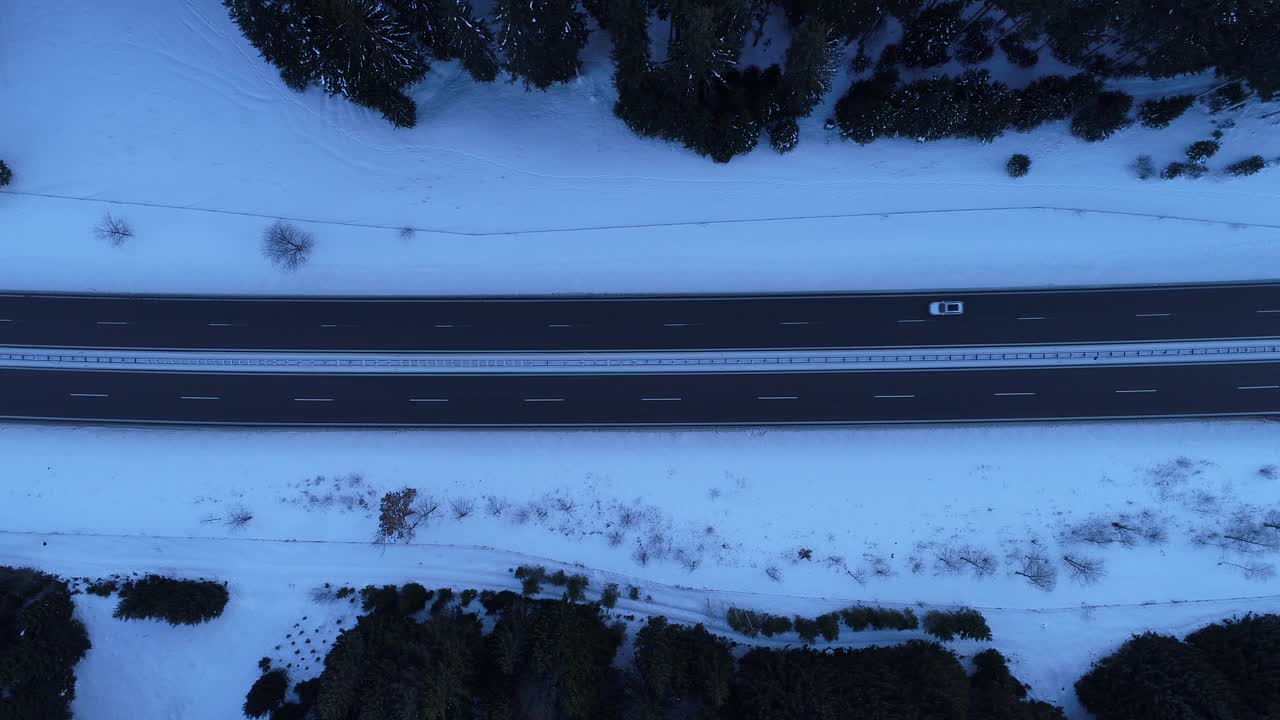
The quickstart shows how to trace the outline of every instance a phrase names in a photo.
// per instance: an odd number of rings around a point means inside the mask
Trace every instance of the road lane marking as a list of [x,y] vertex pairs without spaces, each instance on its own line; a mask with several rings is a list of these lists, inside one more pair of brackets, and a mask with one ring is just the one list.
[[756,400],[763,400],[767,401],[772,400],[797,400],[799,396],[757,396]]
[[692,323],[676,322],[671,323],[664,323],[663,326],[666,327],[687,327],[693,325]]
[[220,400],[220,398],[216,396],[180,396],[180,400]]
[[128,321],[97,321],[96,324],[99,325],[128,325],[131,323]]
[[1015,318],[1020,321],[1030,321],[1043,320],[1047,318],[1043,316],[1022,316],[1022,317]]
[[904,399],[913,398],[917,397],[913,394],[891,394],[887,395],[876,395],[873,397],[880,399],[896,399],[900,398]]
[[295,398],[292,400],[299,402],[330,402],[334,400],[331,398]]
[[525,398],[523,402],[563,402],[565,398]]
[[353,328],[360,327],[356,324],[342,323],[328,323],[324,324],[321,324],[320,327],[325,328]]
[[73,397],[96,398],[102,398],[109,397],[109,394],[91,393],[69,393],[69,396]]
[[994,396],[1001,397],[1028,396],[1033,396],[1037,394],[1033,392],[998,392],[993,394]]
[[900,319],[896,321],[899,323],[923,323],[927,321],[923,319]]
[[450,400],[443,398],[410,398],[410,402],[419,402],[442,403],[447,402]]
[[1154,393],[1159,392],[1155,389],[1126,389],[1122,390],[1115,390],[1116,393],[1125,394],[1150,393]]
[[1174,315],[1171,313],[1142,313],[1138,314],[1135,314],[1135,317],[1168,317]]
[[641,398],[642,401],[653,402],[678,401],[683,399],[679,397],[647,397],[645,398]]
[[210,322],[206,324],[210,327],[244,327],[248,325],[244,323],[214,322]]
[[1238,386],[1238,390],[1255,390],[1272,389],[1276,389],[1280,388],[1280,385],[1258,385],[1254,386]]
[[13,320],[9,319],[0,319],[0,322],[7,323],[14,322]]
[[432,327],[439,328],[453,328],[456,326],[452,324],[436,324]]
[[1262,309],[1254,311],[1257,313],[1264,314],[1275,314],[1280,313],[1280,309]]
[[783,321],[778,323],[781,326],[805,326],[815,324],[810,321]]
[[570,328],[575,326],[574,324],[564,323],[557,323],[553,324],[548,324],[547,327],[552,328]]

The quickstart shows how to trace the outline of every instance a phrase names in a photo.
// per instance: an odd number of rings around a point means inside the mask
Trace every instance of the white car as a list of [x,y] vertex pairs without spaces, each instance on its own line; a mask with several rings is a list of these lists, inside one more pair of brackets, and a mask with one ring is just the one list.
[[964,303],[960,301],[937,301],[929,304],[929,314],[935,316],[941,316],[962,315],[964,312]]

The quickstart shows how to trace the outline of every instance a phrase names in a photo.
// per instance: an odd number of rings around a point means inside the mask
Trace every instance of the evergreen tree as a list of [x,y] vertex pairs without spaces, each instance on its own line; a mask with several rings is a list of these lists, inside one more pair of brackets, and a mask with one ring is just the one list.
[[1057,75],[1044,76],[1033,81],[1018,93],[1012,112],[1011,124],[1014,128],[1021,131],[1027,131],[1047,122],[1065,119],[1089,102],[1101,91],[1101,83],[1089,75],[1080,74],[1067,78]]
[[1097,662],[1091,670],[1076,682],[1075,690],[1083,706],[1102,720],[1238,720],[1234,708],[1238,706],[1238,699],[1223,676],[1194,648],[1172,637],[1147,633],[1133,637],[1112,654]]
[[982,63],[990,59],[994,53],[994,46],[988,35],[994,21],[988,20],[982,20],[970,24],[968,28],[962,32],[955,48],[955,56],[962,64],[971,65]]
[[578,0],[495,0],[495,17],[499,23],[498,46],[506,55],[505,68],[515,77],[519,77],[529,86],[544,90],[554,83],[568,81],[577,75],[581,65],[579,55],[587,40],[586,15],[578,10]]
[[1015,178],[1024,176],[1028,174],[1031,164],[1030,158],[1024,154],[1013,154],[1006,163],[1006,170],[1008,175]]
[[12,180],[12,172],[5,162],[0,159],[0,187],[8,186]]
[[791,44],[787,49],[782,81],[784,90],[782,109],[784,114],[794,118],[806,117],[831,89],[831,79],[837,67],[838,46],[827,25],[820,20],[810,18],[792,30]]
[[479,82],[491,82],[497,77],[498,63],[493,47],[493,34],[483,20],[476,18],[470,0],[389,0],[395,8],[399,18],[415,35],[422,46],[429,49],[434,57],[441,60],[459,59],[472,77]]
[[1161,128],[1166,127],[1185,112],[1194,102],[1194,95],[1179,95],[1165,97],[1155,100],[1144,101],[1138,109],[1138,119],[1144,127],[1153,128]]
[[1005,658],[995,650],[986,650],[975,655],[973,659],[975,670],[969,681],[969,720],[1065,720],[1062,709],[1048,703],[1027,699],[1027,686],[1015,678],[1009,671]]
[[1077,112],[1072,120],[1071,129],[1073,135],[1090,142],[1097,142],[1105,139],[1133,123],[1128,116],[1133,100],[1132,96],[1118,91],[1109,91],[1098,94],[1091,103],[1086,105]]
[[119,590],[120,600],[113,614],[118,619],[160,619],[174,625],[181,624],[193,625],[205,622],[221,615],[229,599],[229,594],[225,586],[213,581],[176,579],[152,574],[124,583]]
[[272,713],[283,705],[289,682],[288,675],[284,669],[275,669],[264,673],[254,683],[248,692],[242,709],[245,715],[250,718],[260,718]]
[[930,611],[924,616],[922,625],[925,632],[944,641],[950,641],[957,636],[964,639],[992,640],[991,631],[981,613],[968,607],[952,611]]
[[1186,150],[1186,155],[1189,162],[1199,164],[1212,157],[1220,149],[1220,144],[1215,140],[1203,140],[1192,143]]
[[926,68],[944,64],[949,60],[948,49],[963,26],[961,18],[965,2],[941,2],[929,7],[919,14],[904,32],[901,43],[903,64],[907,67],[916,68]]
[[0,717],[22,720],[71,720],[70,705],[75,696],[75,666],[91,646],[82,623],[74,617],[74,607],[67,584],[52,576],[32,570],[0,566]]
[[878,72],[873,78],[854,82],[846,93],[841,97],[836,106],[836,118],[842,136],[851,139],[860,144],[867,144],[881,137],[892,137],[895,132],[896,109],[891,102],[898,79],[897,71]]
[[1280,718],[1280,615],[1264,615],[1247,615],[1240,620],[1232,619],[1205,627],[1187,636],[1186,642],[1200,651],[1210,664],[1221,672],[1250,709],[1259,718]]
[[307,46],[314,54],[314,80],[330,95],[340,95],[362,102],[369,98],[386,94],[388,90],[397,91],[423,78],[428,70],[428,66],[409,29],[395,17],[395,13],[379,0],[310,0],[311,12],[306,16]]
[[1259,155],[1255,155],[1227,166],[1227,171],[1231,174],[1237,176],[1245,176],[1255,174],[1265,168],[1265,159]]
[[305,22],[306,14],[300,4],[291,0],[223,0],[230,16],[248,40],[268,62],[278,68],[282,79],[289,88],[301,92],[313,81],[315,73],[312,55],[308,50]]
[[649,710],[658,716],[667,717],[669,709],[679,703],[701,706],[705,717],[714,717],[728,702],[734,670],[734,660],[727,642],[708,633],[702,625],[693,626],[671,625],[661,616],[651,618],[635,636],[635,665],[641,691]]

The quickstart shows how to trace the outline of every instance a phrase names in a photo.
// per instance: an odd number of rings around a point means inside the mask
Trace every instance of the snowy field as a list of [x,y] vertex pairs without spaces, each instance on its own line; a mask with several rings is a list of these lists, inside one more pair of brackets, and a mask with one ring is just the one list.
[[[427,293],[830,290],[1251,279],[1265,277],[1280,259],[1279,173],[1271,169],[1255,177],[1139,182],[1128,167],[1138,154],[1151,154],[1160,167],[1228,119],[1214,169],[1251,154],[1280,155],[1272,104],[1212,118],[1198,105],[1164,131],[1134,127],[1103,143],[1078,142],[1059,124],[1004,136],[988,147],[969,142],[879,142],[863,147],[833,137],[821,125],[849,81],[843,70],[825,104],[802,123],[799,148],[783,157],[766,146],[722,166],[668,143],[634,137],[614,116],[607,36],[594,33],[579,80],[544,92],[526,92],[518,83],[475,84],[455,63],[437,63],[413,94],[421,110],[417,128],[397,131],[372,113],[315,90],[293,94],[239,34],[217,0],[84,2],[17,0],[0,9],[0,86],[12,111],[0,114],[0,153],[15,171],[15,182],[0,195],[0,288],[292,293]],[[276,272],[257,252],[261,230],[274,217],[300,218],[318,241],[311,265],[292,276]],[[137,235],[120,249],[96,239],[92,229],[107,209],[131,222]],[[1210,77],[1124,84],[1139,99],[1207,87]],[[1028,152],[1034,163],[1030,176],[1012,181],[1002,169],[1012,152]],[[1015,87],[1048,69],[994,68]],[[748,60],[778,63],[784,47],[749,47]],[[418,229],[409,240],[399,236],[404,225]]]
[[[79,604],[95,646],[81,666],[77,718],[228,718],[254,677],[256,659],[289,651],[284,635],[305,615],[332,636],[352,607],[315,602],[309,592],[322,585],[419,582],[431,587],[515,588],[509,568],[528,562],[586,568],[596,592],[606,581],[637,585],[653,601],[623,602],[622,612],[658,613],[730,634],[722,616],[728,604],[812,615],[860,601],[926,606],[974,605],[990,618],[996,641],[1038,696],[1074,708],[1073,679],[1132,632],[1150,629],[1180,633],[1236,612],[1280,610],[1275,581],[1265,576],[1277,553],[1221,539],[1280,504],[1280,456],[1269,421],[799,431],[419,433],[181,431],[8,426],[0,429],[0,454],[8,459],[0,496],[0,558],[74,576],[153,571],[230,580],[232,600],[225,617],[194,629],[112,620],[109,601],[80,595]],[[435,498],[441,507],[411,545],[372,546],[379,496],[406,485]],[[1081,535],[1097,520],[1162,532],[1164,539],[1135,536],[1134,544]],[[1056,587],[1040,589],[1018,574],[1037,547],[1058,568]],[[1076,581],[1058,559],[1065,553],[1104,561],[1104,575],[1092,584]],[[990,557],[991,571],[949,571],[943,559],[959,551]],[[899,635],[845,635],[845,643],[888,642]],[[241,528],[227,521],[241,509],[254,516]],[[315,661],[299,668],[300,678],[319,670]],[[955,643],[957,652],[972,653],[978,644]]]
[[[1072,139],[1061,122],[983,146],[968,142],[850,144],[822,128],[848,76],[802,126],[799,148],[781,157],[765,146],[721,166],[676,146],[635,137],[613,116],[607,38],[594,33],[581,79],[544,93],[471,81],[455,63],[437,63],[414,92],[420,125],[405,132],[342,100],[288,91],[231,24],[218,0],[88,2],[15,0],[0,4],[0,154],[16,175],[0,196],[0,289],[343,294],[792,291],[1271,279],[1280,263],[1280,170],[1251,177],[1139,182],[1127,166],[1141,153],[1164,165],[1220,124],[1225,135],[1214,169],[1249,155],[1280,156],[1274,104],[1213,117],[1198,105],[1166,130],[1130,129],[1098,145]],[[728,634],[722,611],[729,603],[810,615],[857,601],[982,607],[1016,674],[1081,718],[1070,683],[1132,631],[1184,632],[1234,613],[1280,611],[1273,551],[1227,539],[1280,507],[1280,449],[1270,422],[1233,421],[995,427],[673,432],[249,432],[0,425],[0,560],[80,577],[152,571],[229,580],[232,598],[224,617],[193,629],[111,619],[111,600],[76,597],[95,646],[78,668],[77,720],[235,718],[256,666],[299,623],[317,622],[323,646],[352,609],[312,599],[318,585],[420,582],[430,587],[514,588],[508,569],[521,562],[581,564],[597,589],[605,582],[636,583],[651,600],[619,603],[622,612],[660,613]],[[379,495],[407,485],[439,499],[440,509],[411,546],[371,547]],[[261,229],[275,217],[294,218],[318,239],[312,262],[292,276],[275,271],[258,253]],[[137,236],[118,249],[94,237],[93,228],[106,210],[131,221]],[[1139,99],[1207,87],[1208,77],[1123,86]],[[1043,590],[1016,573],[1038,551],[1057,567],[1056,587]],[[1065,553],[1104,561],[1105,575],[1092,584],[1073,579],[1060,560]],[[1030,176],[1011,181],[1003,164],[1012,152],[1030,154]],[[780,61],[783,47],[751,49],[754,61]],[[1017,69],[996,68],[1014,86],[1032,77]],[[254,518],[238,529],[224,519],[243,508]],[[957,554],[990,562],[947,569]],[[897,640],[867,633],[857,643]]]

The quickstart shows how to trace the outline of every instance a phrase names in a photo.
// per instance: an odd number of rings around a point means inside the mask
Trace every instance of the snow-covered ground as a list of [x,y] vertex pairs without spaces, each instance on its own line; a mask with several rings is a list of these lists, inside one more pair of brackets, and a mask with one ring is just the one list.
[[[800,145],[784,157],[763,146],[723,167],[672,144],[634,137],[613,115],[607,36],[596,32],[584,56],[584,75],[572,83],[536,93],[512,83],[476,84],[454,63],[437,63],[413,94],[421,110],[417,128],[397,131],[372,113],[316,91],[294,94],[236,31],[218,0],[85,2],[18,0],[0,9],[0,82],[10,111],[0,114],[0,154],[14,170],[15,181],[0,197],[0,288],[341,293],[631,292],[907,288],[1261,278],[1280,261],[1280,210],[1274,202],[1280,176],[1273,168],[1256,177],[1139,182],[1127,167],[1138,154],[1151,154],[1159,165],[1180,158],[1187,143],[1209,136],[1212,120],[1232,120],[1212,168],[1257,153],[1280,156],[1280,139],[1268,104],[1214,119],[1198,106],[1165,130],[1130,129],[1101,144],[1078,142],[1060,123],[986,144],[882,142],[863,147],[833,138],[821,125],[849,81],[843,70],[825,104],[801,125]],[[257,252],[261,230],[274,217],[302,218],[318,240],[312,263],[294,275],[279,274]],[[131,222],[137,235],[120,249],[95,238],[92,229],[107,209]],[[1127,85],[1140,98],[1208,86],[1209,77]],[[1012,152],[1027,152],[1034,162],[1030,176],[1012,181],[1002,167]],[[785,48],[778,42],[749,52],[756,62],[779,62]],[[1017,86],[1042,71],[997,67],[996,72]],[[411,239],[400,237],[401,226],[419,228]]]
[[[0,492],[0,558],[75,576],[154,571],[230,580],[233,600],[226,616],[196,629],[112,621],[109,602],[86,596],[79,603],[96,646],[82,665],[78,717],[227,717],[252,679],[257,658],[272,654],[303,615],[327,628],[352,608],[314,602],[309,591],[321,585],[418,581],[430,587],[514,588],[509,569],[522,561],[582,566],[598,588],[610,581],[637,585],[654,601],[626,604],[623,610],[660,613],[727,632],[722,611],[730,604],[811,615],[855,602],[980,606],[993,622],[995,646],[1010,653],[1038,696],[1074,707],[1071,683],[1096,658],[1137,630],[1184,631],[1235,612],[1280,610],[1275,580],[1247,578],[1238,565],[1274,563],[1273,551],[1247,552],[1196,543],[1195,538],[1280,507],[1280,456],[1269,421],[796,431],[444,433],[262,432],[0,427],[0,456],[7,457],[6,482]],[[408,485],[439,500],[440,514],[421,527],[412,546],[372,546],[380,494]],[[1164,529],[1164,541],[1100,545],[1067,537],[1091,519]],[[1037,545],[1059,570],[1055,589],[1040,590],[1015,573]],[[1104,560],[1107,574],[1093,585],[1074,582],[1058,559],[1066,552]],[[992,557],[994,573],[948,572],[940,558],[965,549]],[[121,705],[130,682],[146,683],[146,706]],[[846,643],[891,642],[892,635],[844,635]],[[254,516],[244,527],[230,527],[225,519],[241,508]]]
[[[1141,153],[1164,165],[1227,119],[1215,169],[1248,155],[1280,156],[1274,104],[1215,118],[1198,106],[1165,131],[1132,128],[1099,145],[1074,140],[1060,123],[989,144],[882,142],[863,147],[836,139],[821,127],[848,78],[802,126],[799,148],[781,157],[765,146],[724,166],[629,132],[613,116],[607,38],[594,34],[580,80],[544,92],[473,82],[453,63],[438,63],[413,94],[420,106],[419,127],[403,132],[343,100],[289,92],[229,22],[219,0],[148,1],[13,0],[0,4],[0,154],[16,175],[0,196],[0,289],[298,293],[515,293],[824,290],[1271,279],[1280,260],[1280,174],[1139,182],[1127,166]],[[110,600],[78,596],[95,647],[80,666],[76,718],[233,718],[261,655],[288,654],[293,623],[350,621],[350,607],[314,601],[310,591],[325,582],[512,587],[507,568],[533,557],[586,566],[596,588],[608,580],[638,584],[654,601],[622,602],[624,611],[659,612],[726,632],[721,611],[728,602],[809,615],[857,600],[982,606],[1018,675],[1079,717],[1070,682],[1130,632],[1151,629],[1180,633],[1238,611],[1280,611],[1275,580],[1248,578],[1239,566],[1270,566],[1275,554],[1192,542],[1280,506],[1280,450],[1266,421],[994,427],[672,432],[255,432],[0,426],[0,560],[80,577],[149,570],[230,580],[233,598],[224,617],[194,629],[112,620]],[[370,547],[380,493],[411,485],[443,503],[412,546]],[[295,275],[277,272],[258,253],[260,231],[275,217],[294,218],[317,238],[313,260]],[[1166,530],[1165,542],[1100,546],[1063,537],[1095,521]],[[1013,572],[1039,546],[1060,570],[1056,588],[1041,591]],[[1074,583],[1058,560],[1067,551],[1105,560],[1107,575],[1095,584]],[[136,236],[118,249],[94,237],[93,227],[107,210],[132,222]],[[964,551],[992,556],[993,574],[947,573],[942,559]],[[1207,77],[1126,85],[1139,99],[1207,86]],[[1031,175],[1011,181],[1002,166],[1013,151],[1032,155]],[[255,517],[239,530],[220,519],[242,507]],[[783,47],[752,48],[756,61],[779,61]],[[1030,79],[1023,70],[995,68],[1015,86]]]

